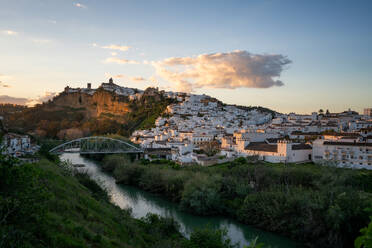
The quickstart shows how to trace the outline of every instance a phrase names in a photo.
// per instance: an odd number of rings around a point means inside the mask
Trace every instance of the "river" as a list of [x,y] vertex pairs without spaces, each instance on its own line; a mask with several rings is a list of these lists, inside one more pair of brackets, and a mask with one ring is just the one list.
[[97,162],[83,158],[78,154],[66,153],[61,155],[61,159],[66,161],[68,160],[75,164],[84,164],[86,167],[79,168],[87,171],[91,178],[99,182],[100,185],[108,190],[112,202],[122,208],[131,208],[133,217],[138,218],[144,217],[148,213],[154,213],[166,217],[171,217],[177,221],[180,225],[180,231],[188,238],[193,229],[208,225],[213,228],[226,228],[228,232],[228,236],[234,243],[239,242],[241,247],[248,244],[248,242],[258,236],[258,240],[273,248],[282,248],[301,247],[300,245],[287,238],[242,224],[230,218],[224,217],[204,217],[194,215],[180,211],[177,204],[169,201],[161,197],[144,191],[135,187],[120,185],[115,183],[115,179],[110,175],[102,171],[99,164]]

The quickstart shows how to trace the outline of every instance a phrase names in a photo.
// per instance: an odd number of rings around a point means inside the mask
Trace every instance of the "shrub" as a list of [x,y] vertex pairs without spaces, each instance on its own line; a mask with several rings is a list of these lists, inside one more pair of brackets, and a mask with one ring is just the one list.
[[117,166],[116,166],[113,172],[114,177],[118,183],[121,183],[129,185],[138,185],[139,183],[140,178],[142,174],[145,170],[145,167],[142,165],[134,164],[130,164],[126,165],[122,164]]
[[85,171],[77,171],[75,174],[75,176],[81,184],[88,188],[92,193],[93,197],[98,200],[102,200],[108,202],[110,201],[107,189],[100,185],[90,177],[88,173]]
[[224,248],[235,248],[239,247],[238,244],[232,244],[231,240],[227,237],[227,231],[226,229],[218,230],[214,230],[210,228],[206,227],[208,228],[198,229],[197,229],[192,232],[190,236],[190,248]]
[[182,196],[181,203],[181,207],[185,210],[194,212],[200,215],[211,215],[221,213],[222,211],[221,197],[219,193],[220,187],[221,185],[219,177],[207,177],[206,175],[198,174],[193,178],[186,183]]
[[129,159],[124,157],[121,155],[113,155],[111,156],[105,156],[103,160],[102,167],[102,169],[109,172],[113,172],[116,167],[116,166],[123,165],[127,165],[130,163]]

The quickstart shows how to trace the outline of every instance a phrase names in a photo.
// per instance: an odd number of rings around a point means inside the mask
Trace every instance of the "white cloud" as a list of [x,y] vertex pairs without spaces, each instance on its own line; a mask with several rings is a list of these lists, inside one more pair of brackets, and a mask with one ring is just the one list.
[[130,79],[135,82],[142,82],[146,80],[144,77],[138,76],[140,77],[131,77]]
[[125,59],[121,59],[116,57],[110,57],[103,61],[105,63],[109,63],[124,64],[139,64],[139,62],[132,60]]
[[74,6],[80,8],[86,9],[88,7],[86,5],[79,3],[74,3]]
[[1,87],[4,88],[10,88],[11,86],[1,81],[0,82],[0,89]]
[[58,95],[56,92],[45,92],[45,94],[37,97],[38,98],[32,99],[28,99],[26,103],[25,104],[29,106],[33,106],[37,104],[42,104],[40,103],[46,102],[50,100],[54,97]]
[[105,73],[105,77],[108,78],[112,78],[117,79],[122,78],[126,78],[126,76],[122,74],[119,74],[113,75],[109,73]]
[[105,74],[105,78],[112,78],[116,79],[123,78],[127,78],[127,76],[123,74],[119,74],[113,75],[109,73],[106,72]]
[[119,45],[111,44],[112,45],[103,46],[100,48],[115,50],[124,51],[122,52],[129,50],[130,48],[130,46]]
[[29,100],[30,99],[24,98],[13,97],[6,95],[0,95],[0,103],[6,103],[22,105],[26,105]]
[[0,75],[0,80],[2,81],[6,80],[4,81],[8,80],[11,80],[13,77],[9,75],[1,74]]
[[1,87],[4,88],[8,88],[12,87],[7,83],[10,79],[11,81],[13,77],[9,75],[0,74],[0,89]]
[[58,22],[55,20],[48,20],[49,23],[56,24]]
[[1,33],[7,35],[14,36],[18,34],[18,32],[11,30],[2,30]]
[[159,81],[155,76],[151,76],[150,78],[149,76],[149,81],[155,84],[158,84],[158,80]]
[[117,52],[111,52],[112,57],[113,56],[116,56],[117,54]]
[[192,91],[196,88],[224,88],[233,89],[241,87],[246,88],[268,88],[274,86],[282,86],[283,82],[277,79],[285,68],[291,61],[286,57],[282,55],[252,54],[246,51],[232,51],[234,52],[222,53],[204,54],[194,57],[186,57],[170,58],[152,63],[155,68],[158,75],[170,82],[174,82],[177,89],[188,92]]

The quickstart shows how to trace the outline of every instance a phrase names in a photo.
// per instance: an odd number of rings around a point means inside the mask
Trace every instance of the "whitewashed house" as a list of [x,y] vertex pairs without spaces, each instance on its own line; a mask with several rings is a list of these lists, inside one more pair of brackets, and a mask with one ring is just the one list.
[[362,142],[347,142],[339,140],[333,140],[319,139],[313,142],[313,161],[317,163],[326,161],[333,162],[338,166],[343,167],[347,167],[360,169],[363,168],[368,169],[372,169],[372,143]]

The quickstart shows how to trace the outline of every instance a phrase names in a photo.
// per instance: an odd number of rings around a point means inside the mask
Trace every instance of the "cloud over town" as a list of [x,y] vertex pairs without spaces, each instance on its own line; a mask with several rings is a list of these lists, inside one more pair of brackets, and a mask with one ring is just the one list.
[[222,88],[233,89],[242,87],[249,88],[267,88],[275,86],[281,86],[285,84],[278,79],[282,72],[291,61],[287,57],[282,55],[258,54],[253,54],[246,51],[234,51],[232,52],[222,53],[202,54],[195,57],[174,57],[151,63],[155,68],[158,75],[170,82],[175,84],[177,89],[190,92],[197,88]]

